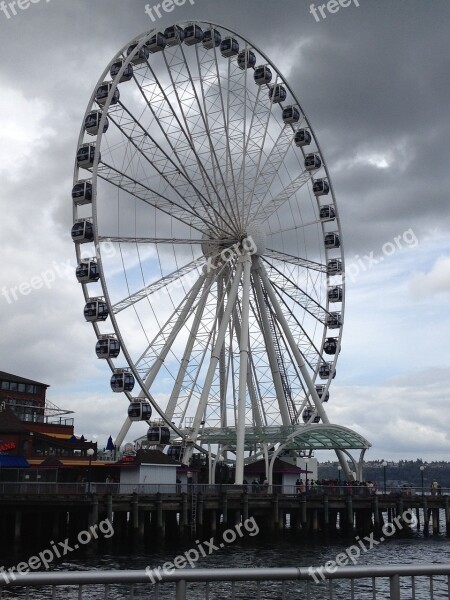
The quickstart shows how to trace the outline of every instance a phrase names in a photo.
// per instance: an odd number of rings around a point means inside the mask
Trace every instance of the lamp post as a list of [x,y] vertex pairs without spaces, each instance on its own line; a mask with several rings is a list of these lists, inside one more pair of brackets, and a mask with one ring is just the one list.
[[305,462],[305,492],[308,493],[308,463],[306,459]]
[[421,478],[421,486],[422,496],[424,496],[424,474],[425,466],[423,465],[420,466]]
[[341,472],[342,468],[341,465],[338,465],[337,470],[338,468],[338,475],[339,485],[341,481]]
[[90,448],[89,448],[86,453],[89,458],[88,480],[88,492],[90,495],[91,487],[91,466],[92,458],[95,452],[94,453],[94,449]]
[[384,487],[384,495],[386,495],[386,472],[387,462],[385,461],[382,462],[383,469]]

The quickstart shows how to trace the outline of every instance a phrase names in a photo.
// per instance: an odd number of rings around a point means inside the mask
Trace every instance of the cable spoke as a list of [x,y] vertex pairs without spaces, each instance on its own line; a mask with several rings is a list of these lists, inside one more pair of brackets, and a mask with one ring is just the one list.
[[135,304],[141,300],[150,296],[169,286],[174,281],[180,279],[185,275],[200,267],[204,264],[204,257],[202,256],[179,269],[151,284],[145,287],[131,295],[114,304],[113,309],[114,314],[117,314],[130,306]]

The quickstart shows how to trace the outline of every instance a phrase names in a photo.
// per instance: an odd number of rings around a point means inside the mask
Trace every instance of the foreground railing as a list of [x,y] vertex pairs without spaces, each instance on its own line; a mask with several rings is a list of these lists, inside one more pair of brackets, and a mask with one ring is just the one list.
[[423,565],[367,566],[341,567],[330,573],[324,567],[224,569],[185,569],[168,572],[157,569],[152,571],[107,571],[32,573],[17,575],[8,584],[4,580],[7,574],[0,576],[0,598],[31,598],[35,600],[42,598],[50,598],[83,599],[143,598],[159,600],[166,599],[180,600],[225,597],[232,600],[240,598],[256,600],[304,598],[312,600],[342,598],[346,600],[379,599],[399,600],[403,598],[422,600],[431,600],[450,597],[450,564],[427,564]]

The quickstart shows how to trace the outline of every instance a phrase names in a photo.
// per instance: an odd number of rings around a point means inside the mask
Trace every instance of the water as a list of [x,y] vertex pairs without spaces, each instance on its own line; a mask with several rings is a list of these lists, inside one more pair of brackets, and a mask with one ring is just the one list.
[[[321,566],[357,542],[355,538],[326,540],[320,539],[304,541],[293,533],[276,540],[259,537],[246,537],[241,540],[216,550],[204,557],[200,557],[196,565],[203,568],[236,567],[300,567]],[[172,540],[167,540],[164,545],[153,546],[151,540],[140,546],[122,545],[112,537],[111,542],[97,547],[90,545],[75,551],[51,566],[52,570],[92,570],[156,568],[197,546],[195,542]],[[390,538],[370,549],[366,540],[367,552],[361,552],[357,565],[380,565],[442,563],[450,563],[450,540],[443,535],[425,538],[419,533],[414,533],[408,538]],[[14,550],[0,546],[0,563],[8,567],[17,564],[44,549],[30,542],[26,547]],[[235,585],[236,599],[257,600],[257,583],[244,583]],[[261,582],[260,599],[281,599],[281,584]],[[307,598],[306,582],[286,583],[287,599]],[[231,584],[225,582],[211,588],[209,599],[231,598]],[[431,598],[428,578],[417,578],[416,599],[421,600]],[[355,596],[360,600],[372,598],[371,580],[364,580],[358,584]],[[334,598],[345,600],[350,599],[349,582],[334,582]],[[315,599],[328,598],[327,583],[312,584],[310,586],[310,597]],[[448,598],[446,578],[442,577],[434,581],[434,598]],[[133,598],[153,598],[151,586],[136,585]],[[83,591],[83,599],[98,600],[104,597],[104,587]],[[109,597],[115,599],[130,598],[129,592],[118,586],[112,586]],[[387,580],[380,580],[377,590],[377,599],[388,597],[389,584]],[[78,592],[73,588],[66,588],[55,597],[67,600],[78,598]],[[197,599],[203,597],[204,586],[190,585],[188,598]],[[172,585],[160,586],[159,600],[174,598]],[[8,588],[0,598],[25,598],[25,592]],[[52,597],[49,588],[45,590],[33,590],[30,598],[38,600]],[[411,592],[405,593],[405,598],[411,598]],[[410,583],[406,580],[403,587],[410,587]],[[208,545],[202,546],[208,553]]]

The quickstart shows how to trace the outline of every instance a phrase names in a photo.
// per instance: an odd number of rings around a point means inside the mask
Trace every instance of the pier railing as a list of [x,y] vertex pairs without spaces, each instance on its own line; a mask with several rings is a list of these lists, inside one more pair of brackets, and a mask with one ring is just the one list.
[[340,598],[364,600],[375,599],[425,598],[431,600],[450,597],[450,564],[425,564],[421,565],[394,565],[337,567],[332,573],[321,567],[194,569],[126,571],[55,572],[16,574],[8,583],[4,580],[8,575],[0,576],[0,597],[7,598],[29,597],[35,599],[52,597],[67,600],[78,598],[132,598],[188,600],[193,599],[200,600],[215,597],[226,597],[232,600],[239,598],[251,598],[255,600],[298,598],[321,600]]
[[[384,495],[384,490],[362,486],[347,486],[325,485],[310,486],[301,490],[296,485],[273,485],[269,486],[246,484],[248,485],[220,484],[213,485],[207,484],[154,484],[150,483],[140,484],[105,483],[101,482],[79,483],[18,482],[0,482],[0,495],[53,495],[68,496],[92,494],[104,495],[109,494],[117,494],[126,495],[137,494],[141,495],[193,493],[198,495],[200,493],[206,496],[219,496],[225,493],[229,495],[238,495],[245,492],[257,496],[272,494],[287,496],[296,496],[305,494],[309,496],[347,496],[351,495],[356,497],[378,495]],[[391,487],[386,489],[386,495],[398,494],[405,496],[413,496],[422,495],[421,489]],[[446,495],[450,492],[449,488],[443,488],[440,495]],[[431,492],[427,491],[423,494],[429,496]]]

